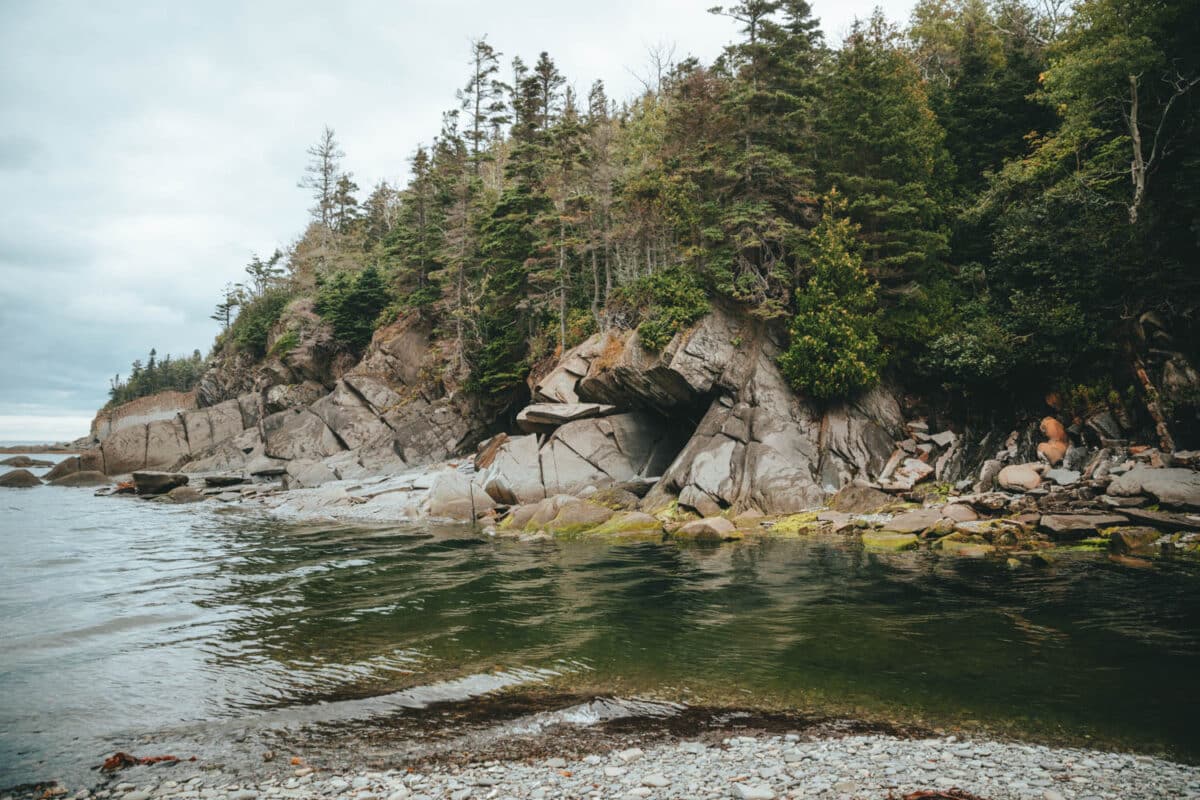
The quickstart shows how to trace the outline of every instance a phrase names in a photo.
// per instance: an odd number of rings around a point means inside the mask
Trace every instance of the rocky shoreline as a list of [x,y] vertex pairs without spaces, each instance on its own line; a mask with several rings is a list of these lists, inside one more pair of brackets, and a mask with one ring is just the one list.
[[220,765],[179,762],[134,767],[114,774],[92,789],[73,790],[59,784],[42,784],[5,794],[2,799],[72,797],[76,800],[256,800],[260,798],[370,800],[609,798],[652,800],[656,798],[739,798],[746,800],[817,798],[840,800],[898,798],[917,792],[935,792],[924,797],[974,797],[989,800],[1088,800],[1106,798],[1129,800],[1200,797],[1200,768],[1146,756],[945,736],[908,738],[885,734],[822,733],[718,734],[649,743],[635,736],[586,754],[541,755],[509,759],[483,759],[389,767],[381,763],[319,767],[298,758],[269,757],[253,775],[223,771]]

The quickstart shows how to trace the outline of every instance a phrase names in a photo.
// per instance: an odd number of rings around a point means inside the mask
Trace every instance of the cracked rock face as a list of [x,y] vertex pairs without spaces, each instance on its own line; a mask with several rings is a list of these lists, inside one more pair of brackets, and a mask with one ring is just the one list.
[[[875,480],[891,459],[904,422],[898,402],[891,392],[879,388],[851,402],[820,410],[790,389],[775,364],[781,347],[762,323],[716,309],[657,353],[642,347],[635,331],[599,333],[571,351],[534,388],[535,404],[523,413],[526,420],[537,417],[542,406],[571,409],[593,402],[625,413],[561,423],[547,438],[515,437],[498,446],[485,483],[495,500],[506,503],[531,503],[547,496],[637,479],[662,476],[643,502],[643,508],[655,509],[676,501],[707,517],[728,509],[754,509],[766,513],[790,513],[821,504],[827,495],[857,479]],[[691,435],[678,433],[694,424]]]

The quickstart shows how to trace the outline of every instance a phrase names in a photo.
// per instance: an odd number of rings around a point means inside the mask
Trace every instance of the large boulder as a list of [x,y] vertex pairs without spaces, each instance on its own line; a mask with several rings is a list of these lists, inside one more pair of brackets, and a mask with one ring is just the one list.
[[736,534],[736,525],[725,517],[711,517],[691,521],[678,528],[672,535],[676,538],[700,541],[720,541],[732,537]]
[[9,488],[27,488],[41,485],[42,481],[26,469],[20,468],[7,472],[0,476],[0,487]]
[[877,512],[896,501],[892,496],[873,488],[858,484],[851,484],[841,489],[830,499],[828,504],[830,508],[836,511],[852,514],[868,514]]
[[507,437],[494,448],[490,454],[490,462],[482,474],[482,483],[488,494],[497,502],[508,505],[531,504],[543,499],[546,495],[541,472],[538,437],[534,435]]
[[1034,491],[1042,484],[1042,470],[1041,465],[1029,463],[1009,465],[1001,469],[997,477],[997,482],[1001,488],[1009,491],[1020,492]]
[[76,456],[69,456],[61,460],[50,469],[43,478],[46,482],[51,482],[57,479],[77,472],[84,471],[104,472],[104,459],[99,449],[93,449],[84,451]]
[[1149,495],[1162,505],[1187,509],[1200,509],[1200,472],[1182,468],[1153,469],[1138,467],[1118,477],[1108,486],[1107,493],[1119,497],[1127,497],[1139,495]]
[[186,474],[157,471],[135,471],[132,476],[138,495],[154,495],[165,494],[178,487],[187,485],[190,479]]
[[445,518],[463,521],[473,521],[485,512],[495,508],[495,504],[483,488],[473,481],[472,476],[456,471],[447,470],[437,473],[433,478],[429,491],[429,514],[434,517]]
[[600,336],[594,336],[565,354],[559,361],[533,388],[533,395],[536,400],[548,403],[574,404],[579,402],[578,385],[580,380],[588,374],[592,362],[602,354],[605,340]]

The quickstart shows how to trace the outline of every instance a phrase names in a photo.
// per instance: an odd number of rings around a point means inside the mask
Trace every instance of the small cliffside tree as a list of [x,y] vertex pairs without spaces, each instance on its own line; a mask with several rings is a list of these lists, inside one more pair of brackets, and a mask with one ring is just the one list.
[[811,234],[813,258],[807,283],[796,292],[796,312],[790,327],[790,345],[779,360],[782,372],[794,389],[821,400],[847,397],[878,382],[884,358],[875,329],[876,307],[875,285],[868,276],[856,249],[855,227],[844,216],[846,203],[833,194],[827,199],[823,219]]

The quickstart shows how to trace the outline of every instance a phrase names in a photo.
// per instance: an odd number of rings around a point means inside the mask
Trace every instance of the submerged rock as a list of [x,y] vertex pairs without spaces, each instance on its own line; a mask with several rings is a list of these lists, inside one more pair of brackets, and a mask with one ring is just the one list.
[[862,544],[868,549],[894,551],[901,551],[917,548],[919,539],[916,534],[885,531],[865,531],[862,535]]
[[109,485],[113,482],[109,477],[98,471],[80,471],[58,477],[48,483],[53,486],[74,487],[96,487]]

